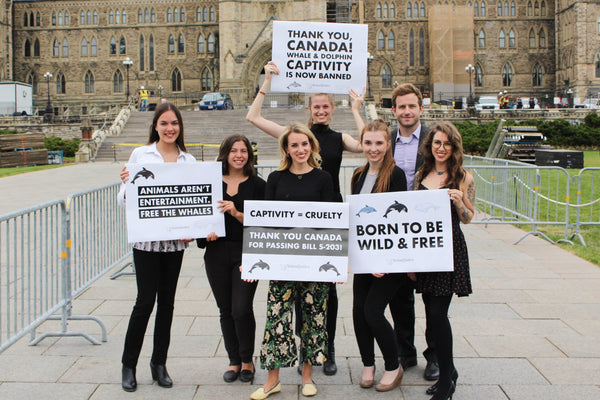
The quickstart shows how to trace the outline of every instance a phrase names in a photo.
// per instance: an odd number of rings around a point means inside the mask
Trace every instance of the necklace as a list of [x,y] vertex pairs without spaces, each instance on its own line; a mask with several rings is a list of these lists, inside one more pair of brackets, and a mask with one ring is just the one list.
[[443,170],[445,171],[437,171],[436,169],[436,174],[438,175],[442,175],[447,171]]

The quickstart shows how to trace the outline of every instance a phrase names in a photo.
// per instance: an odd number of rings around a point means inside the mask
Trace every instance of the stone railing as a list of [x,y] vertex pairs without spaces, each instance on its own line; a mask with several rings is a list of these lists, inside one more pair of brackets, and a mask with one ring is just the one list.
[[81,128],[82,132],[82,140],[80,144],[78,152],[76,154],[76,162],[87,162],[95,159],[97,151],[100,145],[104,140],[106,136],[117,136],[121,134],[132,112],[132,107],[131,104],[126,107],[122,108],[109,127],[108,121],[105,121],[104,125],[98,129],[94,131],[92,126],[84,124]]

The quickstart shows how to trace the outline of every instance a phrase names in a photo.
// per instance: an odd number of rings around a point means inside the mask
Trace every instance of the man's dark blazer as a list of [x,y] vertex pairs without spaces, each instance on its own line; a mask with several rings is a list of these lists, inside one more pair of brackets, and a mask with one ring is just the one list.
[[[425,139],[429,133],[430,130],[425,125],[421,123],[421,131],[419,139],[419,151],[422,144]],[[398,136],[399,128],[396,128],[392,133],[391,141],[392,145],[392,154],[394,155],[395,151],[395,147],[397,136]],[[422,153],[418,151],[416,159],[415,172],[416,173],[423,163]],[[413,190],[410,187],[409,190]]]

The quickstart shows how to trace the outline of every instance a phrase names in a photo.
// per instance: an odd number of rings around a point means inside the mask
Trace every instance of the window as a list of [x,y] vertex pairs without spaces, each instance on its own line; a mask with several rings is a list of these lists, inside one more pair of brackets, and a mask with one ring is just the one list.
[[479,36],[479,48],[485,48],[485,34],[483,30],[484,29],[481,29],[478,36]]
[[600,54],[597,54],[595,58],[595,76],[596,78],[600,78]]
[[502,70],[502,85],[506,87],[508,87],[512,86],[513,70],[511,65],[507,63],[508,64],[505,64]]
[[497,15],[498,17],[502,16],[502,4],[503,3],[499,2],[497,4]]
[[172,83],[172,91],[177,92],[181,91],[182,89],[181,82],[182,84],[182,79],[181,74],[178,68],[177,69],[176,67],[172,73],[171,79]]
[[97,42],[95,38],[96,37],[93,37],[91,43],[91,56],[97,56]]
[[68,55],[68,42],[66,38],[64,38],[62,44],[62,55],[63,57],[67,57]]
[[422,28],[419,33],[419,66],[424,66],[424,56],[425,52],[424,47],[425,47],[424,36],[424,31]]
[[174,22],[179,22],[179,10],[176,8],[174,8],[173,19]]
[[26,57],[30,57],[31,55],[31,45],[29,39],[26,39],[24,47],[24,56]]
[[542,1],[541,4],[541,14],[542,16],[546,16],[546,5],[545,1]]
[[542,48],[546,48],[546,37],[544,29],[542,28],[539,33],[539,47]]
[[150,35],[149,42],[149,69],[150,71],[154,71],[154,42],[153,35]]
[[407,4],[407,18],[411,18],[412,16],[412,6],[410,2],[408,3]]
[[86,39],[87,38],[83,38],[81,44],[81,56],[87,56],[88,54],[88,43]]
[[154,8],[152,8],[151,11],[151,22],[154,23],[156,22],[156,12]]
[[378,37],[378,49],[383,50],[385,47],[385,41],[384,34],[380,31],[379,30]]
[[414,31],[411,29],[409,33],[409,64],[410,66],[414,66],[415,63],[414,58]]
[[108,20],[109,20],[108,23],[110,24],[114,24],[114,15],[113,10],[111,10],[109,11]]
[[215,51],[215,40],[213,35],[211,33],[208,38],[208,42],[207,51],[210,53],[214,53]]
[[388,18],[388,4],[386,3],[384,3],[383,8],[383,18]]
[[29,73],[27,77],[27,78],[26,82],[32,86],[32,93],[34,94],[38,94],[37,85],[37,80],[36,76],[32,73]]
[[205,7],[204,6],[203,13],[203,21],[208,21],[208,9]]
[[28,26],[28,23],[29,21],[27,13],[24,13],[23,20],[23,26],[26,27]]
[[[35,25],[39,27],[41,23],[41,19],[40,14],[41,13],[37,12],[35,18]],[[35,78],[34,79],[35,81]]]
[[98,14],[96,10],[94,10],[93,15],[93,24],[96,25],[98,24]]
[[202,72],[201,77],[201,90],[204,91],[211,91],[212,89],[212,75],[209,69],[205,68]]
[[533,14],[532,7],[532,3],[530,0],[527,5],[527,16],[532,16]]
[[476,64],[475,67],[475,73],[474,78],[475,82],[474,85],[479,87],[482,86],[483,86],[483,74],[481,66],[478,64]]
[[69,24],[69,14],[67,10],[65,13],[64,19],[64,23],[67,27]]
[[59,94],[65,94],[66,92],[66,80],[63,73],[59,72],[57,75],[56,82],[56,93]]
[[539,16],[540,12],[539,2],[537,0],[534,4],[534,16]]
[[425,4],[426,3],[422,2],[420,8],[420,17],[423,18],[425,17],[426,11]]
[[382,69],[381,72],[381,77],[382,87],[385,88],[391,88],[392,86],[392,78],[391,69],[389,65],[385,64]]
[[40,43],[38,39],[36,38],[34,42],[33,52],[33,56],[36,57],[40,57]]
[[202,20],[202,12],[200,7],[198,7],[197,10],[197,14],[196,19],[197,17],[197,22],[201,22]]
[[175,50],[174,47],[174,39],[172,35],[170,35],[168,41],[168,52],[169,54],[173,54]]
[[172,11],[170,7],[167,11],[167,22],[172,22]]
[[180,20],[181,22],[185,22],[185,10],[182,6],[180,10]]
[[120,24],[121,23],[120,16],[120,10],[116,10],[115,16],[115,20],[116,24]]
[[53,10],[52,14],[51,21],[52,26],[55,26],[56,24],[56,14]]
[[123,24],[127,24],[127,13],[125,9],[123,9],[121,15],[122,13],[122,22]]
[[388,35],[388,49],[394,49],[395,45],[395,36],[393,32],[394,31],[390,31]]
[[92,73],[88,70],[85,75],[84,81],[85,93],[93,93],[94,91],[94,77]]
[[150,21],[150,14],[148,9],[146,7],[144,10],[144,21],[145,23],[149,23]]
[[138,10],[138,22],[140,25],[143,21],[143,13],[141,8],[139,9]]
[[90,13],[89,9],[86,14],[86,25],[91,25],[92,21],[91,11]]
[[59,11],[58,16],[58,25],[61,26],[63,25],[63,13]]
[[215,12],[214,7],[211,6],[210,9],[210,21],[215,21]]
[[535,48],[536,46],[536,36],[534,31],[533,28],[532,28],[529,33],[529,48]]
[[511,4],[511,8],[510,15],[514,17],[515,15],[516,17],[516,5],[514,1],[512,1]]
[[205,51],[205,42],[204,38],[202,34],[200,34],[200,36],[198,38],[198,53],[204,53]]
[[390,6],[390,18],[395,18],[395,7],[394,3],[391,3]]
[[184,47],[185,47],[183,35],[180,34],[179,36],[178,43],[178,53],[184,53]]
[[378,18],[382,18],[382,9],[381,4],[378,3],[376,7],[376,17]]
[[418,13],[418,4],[416,1],[413,6],[413,16],[414,18],[418,18],[419,14]]
[[144,60],[145,62],[144,45],[144,39],[143,35],[140,35],[139,44],[139,69],[140,71],[144,71],[145,69]]
[[509,48],[515,48],[516,46],[516,40],[515,33],[514,29],[511,28],[510,32],[509,30]]
[[115,55],[117,54],[116,49],[116,41],[114,37],[112,37],[110,42],[110,46],[109,53],[111,55]]
[[505,42],[505,34],[503,29],[501,29],[499,35],[499,46],[500,48],[504,48],[506,47]]
[[533,82],[532,80],[532,85],[535,86],[542,86],[542,68],[540,64],[539,63],[534,66],[532,74]]
[[114,73],[113,80],[113,91],[116,93],[122,93],[123,91],[123,76],[119,69]]
[[486,15],[486,10],[485,1],[483,1],[481,2],[480,11],[480,16],[485,17]]
[[80,25],[85,25],[85,14],[83,10],[80,13]]
[[123,36],[121,36],[119,44],[119,54],[121,55],[125,55],[126,53],[126,44],[125,40]]
[[474,16],[477,17],[479,16],[479,6],[478,2],[475,2],[474,5]]
[[508,2],[505,2],[504,5],[504,16],[509,16],[509,6]]

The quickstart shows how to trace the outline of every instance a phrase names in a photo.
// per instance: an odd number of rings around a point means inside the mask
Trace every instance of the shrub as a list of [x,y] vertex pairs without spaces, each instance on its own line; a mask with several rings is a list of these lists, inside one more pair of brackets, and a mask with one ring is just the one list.
[[76,138],[71,140],[65,140],[61,138],[57,137],[46,137],[44,140],[46,150],[63,150],[63,157],[74,157],[79,148],[80,139]]

